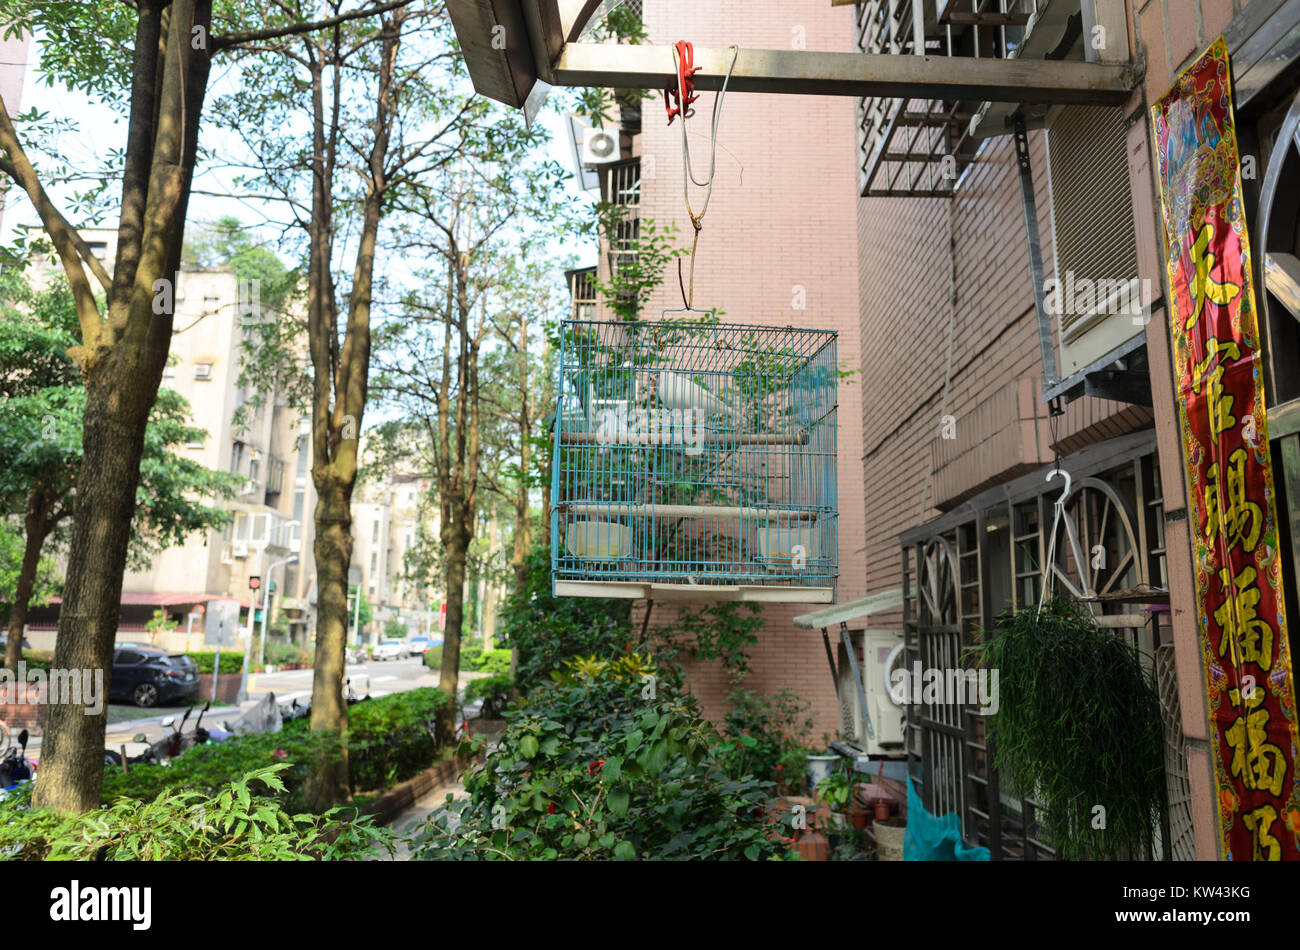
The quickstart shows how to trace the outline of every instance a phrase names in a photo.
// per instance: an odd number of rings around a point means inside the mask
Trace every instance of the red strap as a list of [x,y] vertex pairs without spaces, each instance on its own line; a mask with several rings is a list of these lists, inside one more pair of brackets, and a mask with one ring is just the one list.
[[[693,45],[687,41],[679,41],[675,45],[678,55],[678,75],[679,83],[665,89],[665,103],[669,125],[679,113],[684,119],[692,116],[694,110],[689,108],[699,97],[694,91],[694,75],[700,67],[693,67]],[[684,94],[685,102],[680,101]]]

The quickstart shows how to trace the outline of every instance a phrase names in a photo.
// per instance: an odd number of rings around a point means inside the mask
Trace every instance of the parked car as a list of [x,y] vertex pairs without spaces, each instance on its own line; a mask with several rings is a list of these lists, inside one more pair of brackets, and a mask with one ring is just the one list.
[[408,655],[407,645],[402,640],[391,638],[382,641],[375,648],[371,657],[375,660],[398,659],[405,659]]
[[165,650],[134,644],[120,644],[115,646],[110,689],[110,701],[131,702],[138,706],[151,707],[161,703],[196,698],[199,689],[197,667],[193,659],[183,654],[168,654]]
[[417,654],[423,655],[434,644],[430,637],[418,636],[410,639],[408,646],[409,651],[412,655]]

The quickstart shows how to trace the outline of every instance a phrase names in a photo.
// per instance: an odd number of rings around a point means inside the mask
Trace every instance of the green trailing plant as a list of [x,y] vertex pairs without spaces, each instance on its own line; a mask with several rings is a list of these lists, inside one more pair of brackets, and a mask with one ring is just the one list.
[[998,710],[988,724],[994,762],[1006,783],[1043,804],[1039,819],[1045,836],[1064,859],[1130,859],[1148,850],[1165,805],[1164,748],[1159,697],[1147,661],[1124,640],[1098,628],[1088,610],[1062,597],[1046,603],[1040,616],[1033,607],[1004,615],[972,654],[983,668],[998,671]]

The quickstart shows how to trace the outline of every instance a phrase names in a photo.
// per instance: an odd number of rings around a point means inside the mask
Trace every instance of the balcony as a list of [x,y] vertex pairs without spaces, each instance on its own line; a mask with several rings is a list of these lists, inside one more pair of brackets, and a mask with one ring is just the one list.
[[[1112,23],[1115,5],[1106,0],[874,0],[856,3],[857,47],[864,54],[945,57],[963,61],[963,67],[982,61],[1053,61],[1061,63],[1124,64],[1128,62],[1127,34],[1122,23]],[[976,162],[982,138],[1010,133],[1019,119],[1029,128],[1042,127],[1054,104],[1041,98],[1027,84],[1023,99],[948,98],[944,99],[865,96],[859,100],[859,164],[861,195],[869,197],[950,197],[965,171]]]

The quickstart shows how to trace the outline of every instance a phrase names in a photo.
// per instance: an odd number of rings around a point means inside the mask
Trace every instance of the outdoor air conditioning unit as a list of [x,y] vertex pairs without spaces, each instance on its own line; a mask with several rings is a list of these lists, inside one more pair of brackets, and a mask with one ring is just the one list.
[[1065,380],[1084,371],[1135,337],[1141,336],[1150,313],[1151,295],[1138,278],[1137,243],[1133,222],[1126,142],[1126,121],[1122,111],[1104,107],[1065,106],[1046,132],[1055,266],[1055,301],[1047,301],[1060,322],[1060,376]]
[[[860,693],[854,680],[854,670],[842,640],[839,646],[837,660],[837,692],[840,708],[840,740],[870,756],[888,756],[904,753],[905,706],[894,699],[890,691],[889,675],[903,664],[903,635],[901,631],[873,629],[849,632],[855,651],[861,649],[862,658],[858,663],[858,671],[862,678]],[[868,734],[862,707],[864,695],[874,737]]]
[[588,128],[583,131],[582,160],[584,165],[606,164],[619,160],[620,156],[619,142],[617,133],[603,128]]
[[206,380],[211,378],[213,364],[210,362],[200,362],[195,364],[194,375],[194,379]]
[[232,558],[248,558],[250,548],[248,541],[244,540],[236,540],[231,542],[230,549]]

